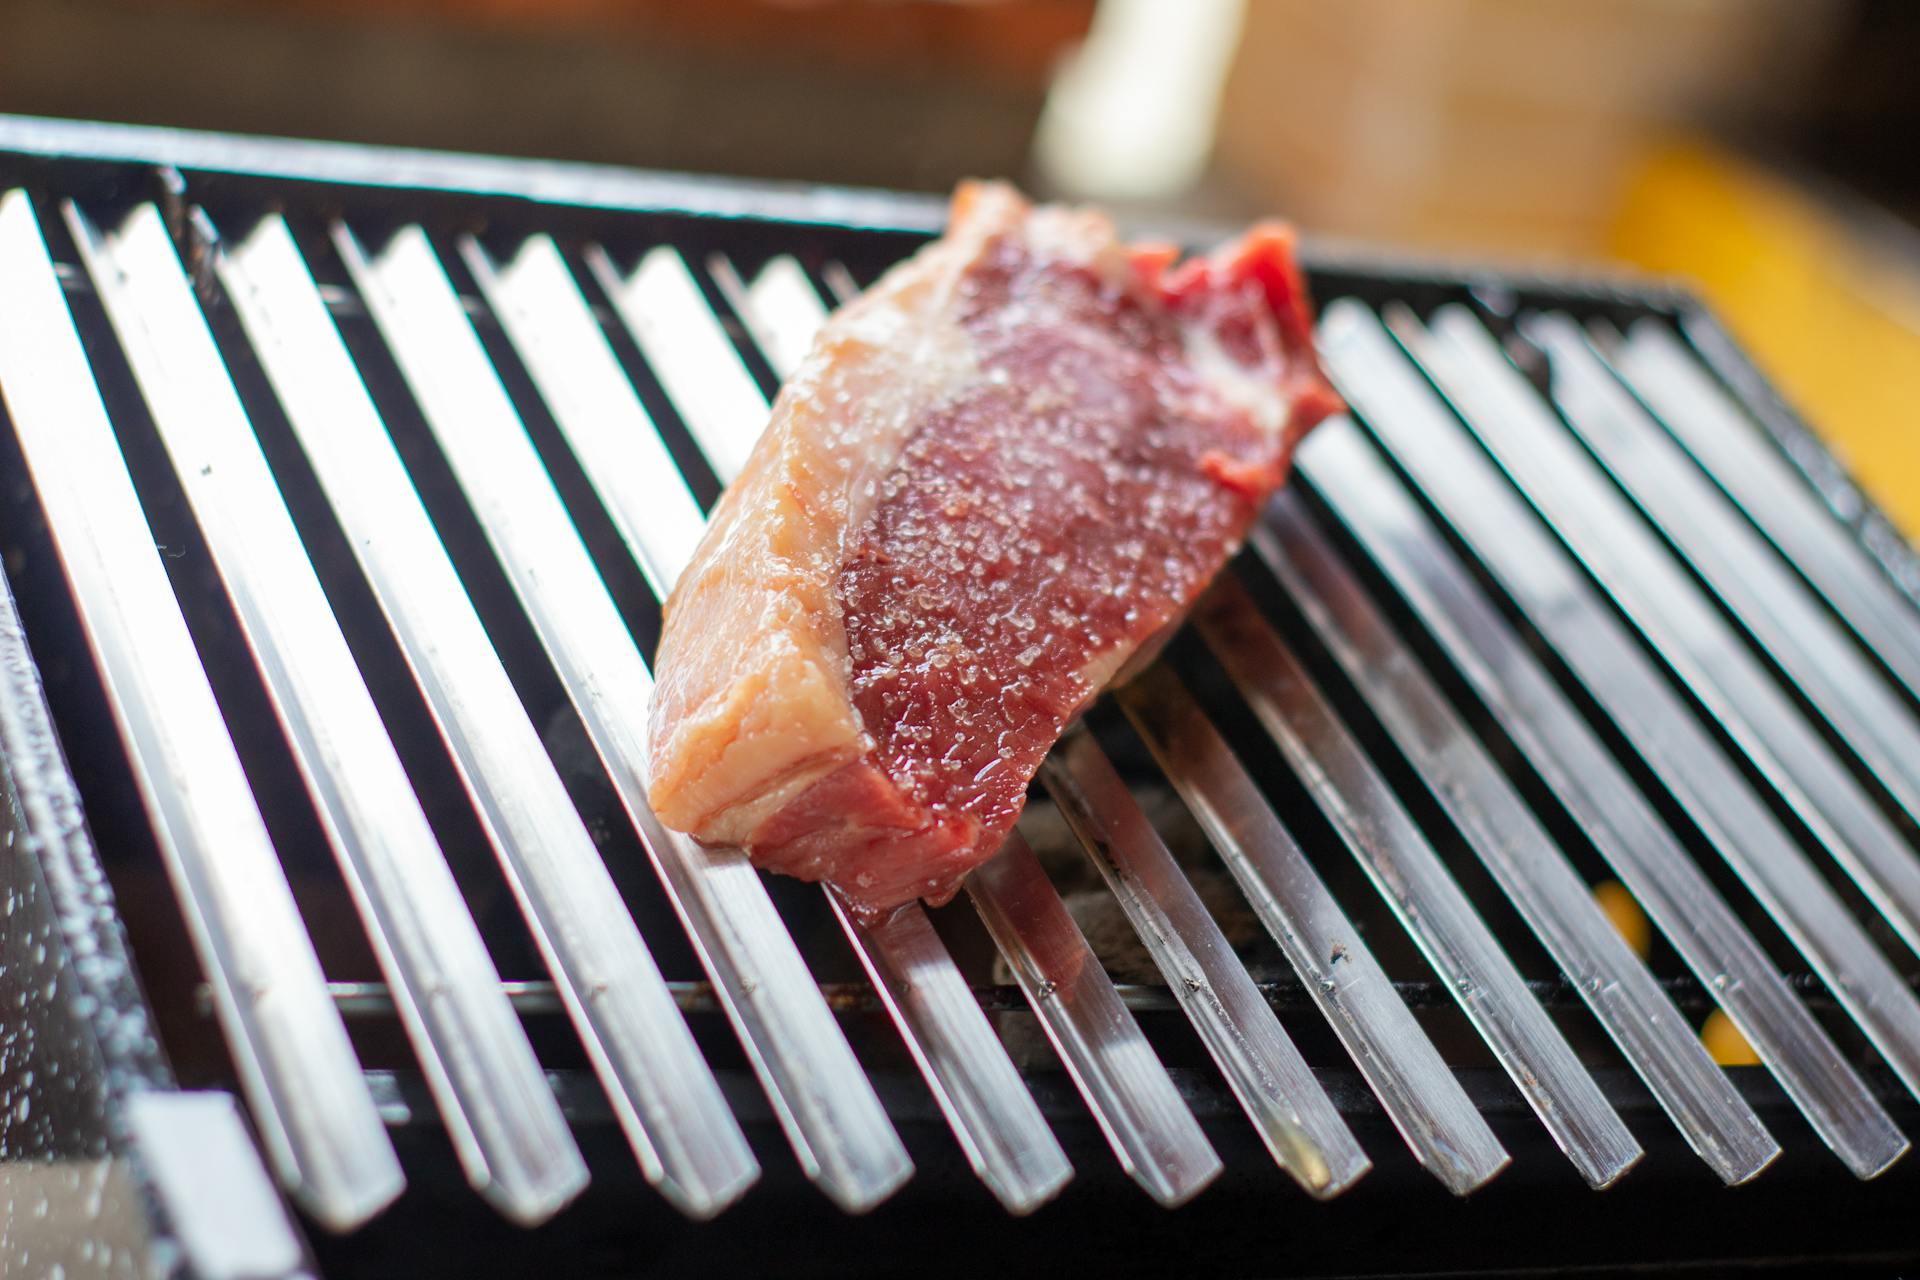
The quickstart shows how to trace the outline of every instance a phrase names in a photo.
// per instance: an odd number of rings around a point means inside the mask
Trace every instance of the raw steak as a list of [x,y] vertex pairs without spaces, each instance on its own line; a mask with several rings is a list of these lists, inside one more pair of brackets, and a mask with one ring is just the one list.
[[949,231],[832,318],[779,398],[750,462],[719,503],[703,542],[667,603],[651,717],[651,802],[663,821],[710,844],[743,844],[762,867],[834,884],[857,910],[877,912],[919,897],[943,902],[1009,832],[1041,759],[1078,712],[1188,606],[1237,547],[1305,430],[1338,405],[1312,354],[1309,309],[1286,228],[1263,224],[1213,256],[1176,265],[1172,249],[1126,246],[1099,212],[1033,206],[1004,184],[966,184],[954,196]]

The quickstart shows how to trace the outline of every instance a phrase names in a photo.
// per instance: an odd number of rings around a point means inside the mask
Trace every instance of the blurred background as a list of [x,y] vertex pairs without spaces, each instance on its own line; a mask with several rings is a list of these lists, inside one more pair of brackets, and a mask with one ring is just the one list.
[[1139,217],[1237,220],[1279,212],[1326,245],[1505,264],[1632,268],[1686,277],[1715,306],[1911,536],[1920,530],[1920,3],[1906,0],[731,0],[0,0],[0,111],[586,160],[743,176],[941,191],[962,175],[1011,175],[1041,195],[1100,200]]

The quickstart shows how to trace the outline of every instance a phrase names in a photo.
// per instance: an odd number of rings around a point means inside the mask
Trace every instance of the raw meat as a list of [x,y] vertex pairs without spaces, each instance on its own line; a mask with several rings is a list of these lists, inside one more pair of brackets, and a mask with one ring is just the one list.
[[1099,212],[1031,205],[1005,184],[965,184],[954,195],[949,231],[832,318],[783,392],[748,465],[718,504],[705,537],[667,604],[651,716],[651,802],[664,822],[707,843],[745,845],[759,866],[835,885],[858,911],[878,912],[918,897],[944,902],[1010,830],[1041,760],[1079,710],[1182,613],[1237,547],[1305,430],[1338,405],[1312,354],[1309,308],[1285,228],[1263,224],[1214,255],[1176,265],[1172,249],[1126,246]]

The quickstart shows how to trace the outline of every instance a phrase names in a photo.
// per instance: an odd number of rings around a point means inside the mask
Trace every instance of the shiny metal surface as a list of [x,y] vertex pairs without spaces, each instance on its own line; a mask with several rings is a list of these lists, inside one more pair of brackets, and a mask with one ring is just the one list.
[[1362,440],[1353,422],[1341,418],[1324,424],[1297,456],[1298,467],[1402,595],[1426,628],[1666,938],[1749,1042],[1824,1141],[1863,1177],[1878,1171],[1905,1149],[1905,1141],[1861,1078],[1630,778],[1479,587],[1379,456]]
[[286,226],[271,216],[215,264],[251,341],[428,703],[577,1032],[647,1175],[687,1212],[710,1215],[746,1188],[757,1167],[722,1101],[484,631]]
[[1195,609],[1194,621],[1261,722],[1438,973],[1453,987],[1458,1003],[1564,1152],[1592,1187],[1608,1186],[1641,1159],[1642,1148],[1607,1101],[1388,785],[1237,580],[1223,574]]
[[[767,1075],[804,1168],[840,1206],[856,1213],[881,1201],[910,1176],[911,1164],[845,1042],[810,986],[801,991],[795,976],[805,972],[757,883],[730,884],[719,859],[661,831],[645,800],[644,710],[652,694],[651,678],[425,235],[419,228],[404,228],[376,258],[364,259],[343,226],[335,229],[350,266],[433,430],[642,840],[661,864],[672,864],[676,905],[702,900],[723,929],[764,932],[770,971],[777,965],[791,985],[780,996],[795,1005],[764,1060],[799,1069]],[[736,990],[753,981],[731,948],[713,948],[706,957],[717,982]],[[719,1136],[736,1145],[741,1138],[716,1091],[710,1102],[713,1118],[726,1117],[725,1134],[700,1137],[696,1152]],[[696,876],[710,895],[696,900],[684,882]],[[741,1143],[732,1154],[743,1170],[753,1162]]]
[[0,198],[0,386],[67,573],[91,649],[108,685],[117,723],[216,1004],[244,1088],[277,1176],[320,1223],[340,1231],[366,1221],[399,1194],[405,1182],[324,979],[146,524],[27,196],[16,190]]
[[[168,1090],[141,1093],[128,1100],[125,1119],[141,1155],[148,1191],[162,1207],[197,1280],[297,1280],[312,1266],[291,1215],[275,1193],[236,1101],[227,1092]],[[41,1272],[52,1280],[68,1280],[61,1268]]]
[[[1685,571],[1613,487],[1469,311],[1447,306],[1426,329],[1402,314],[1388,321],[1460,409],[1464,420],[1589,570],[1831,854],[1914,949],[1920,950],[1920,857]],[[1823,698],[1843,676],[1814,676],[1813,701],[1849,728],[1859,729],[1859,720],[1839,693]],[[1882,745],[1899,727],[1891,720],[1875,733],[1864,733],[1869,764],[1886,758]],[[1789,643],[1790,673],[1809,674],[1799,657],[1805,637]],[[1881,774],[1899,796],[1905,789],[1897,768]]]
[[663,244],[646,252],[630,275],[622,275],[599,247],[588,249],[588,263],[691,431],[701,438],[701,446],[724,483],[741,471],[767,418],[767,402],[731,343],[718,325],[678,249]]
[[1120,904],[1270,1153],[1310,1195],[1325,1200],[1348,1188],[1372,1166],[1336,1110],[1136,800],[1089,732],[1071,729],[1040,769],[1040,779]]
[[[609,631],[612,659],[633,700],[600,709],[589,723],[615,760],[616,787],[645,839],[651,857],[802,1160],[843,1204],[858,1209],[879,1202],[904,1180],[900,1152],[888,1153],[873,1128],[871,1089],[862,1077],[844,1100],[833,1093],[858,1068],[757,873],[738,850],[707,850],[661,825],[646,804],[642,731],[652,680],[630,642],[615,643]],[[503,269],[471,241],[461,249],[626,544],[659,593],[670,588],[698,540],[703,520],[592,319],[556,247],[535,239]],[[865,1131],[855,1136],[863,1151],[837,1152],[829,1127],[844,1107]],[[619,428],[645,433],[640,459],[664,468],[666,476],[632,467],[634,443]],[[837,1171],[829,1173],[812,1151],[817,1144],[828,1150]]]
[[811,349],[813,336],[825,316],[819,293],[801,265],[792,257],[780,255],[767,262],[751,283],[744,282],[729,260],[717,254],[709,263],[710,273],[777,375],[785,379]]
[[[348,1019],[390,1017],[394,1013],[393,997],[384,982],[331,981],[326,985],[336,1004]],[[819,983],[819,989],[831,1008],[840,1013],[886,1013],[886,996],[864,979]],[[521,1015],[564,1013],[564,1007],[552,982],[537,979],[504,981],[503,992]],[[1157,981],[1112,983],[1121,1005],[1132,1012],[1177,1012],[1180,1007],[1169,989]],[[714,1012],[722,1008],[710,982],[702,979],[668,981],[677,1005],[685,1012]],[[993,984],[971,986],[974,1001],[987,1014],[1030,1010],[1017,985]],[[1255,983],[1266,1000],[1280,1010],[1314,1003],[1297,981],[1268,979]],[[1417,980],[1394,984],[1410,1003],[1426,1007],[1436,1003],[1437,984]],[[1531,984],[1543,995],[1559,991],[1558,980],[1540,978]],[[198,1006],[211,1009],[212,991],[206,988],[197,996]]]
[[828,895],[837,918],[857,941],[855,951],[897,1027],[907,1028],[904,1040],[974,1171],[1012,1214],[1030,1214],[1069,1183],[1074,1169],[1035,1104],[1019,1074],[923,908],[915,903],[872,922],[855,918],[834,894]]
[[1757,1176],[1779,1153],[1780,1147],[1699,1040],[1693,1029],[1603,912],[1580,876],[1443,695],[1305,511],[1298,493],[1283,492],[1269,505],[1266,523],[1250,539],[1258,556],[1283,583],[1325,644],[1546,949],[1697,1153],[1730,1185]]
[[1221,1161],[1022,836],[1016,830],[995,857],[977,868],[964,883],[969,897],[1006,959],[1040,1024],[1126,1172],[1158,1203],[1171,1209],[1192,1199],[1224,1171]]
[[[827,895],[863,966],[886,994],[888,1008],[976,1171],[1013,1212],[1029,1213],[1064,1186],[1072,1170],[923,910],[914,903],[883,922],[862,922]],[[506,268],[496,268],[477,243],[467,240],[462,251],[570,441],[590,436],[599,405],[613,404],[623,411],[633,396],[552,242],[528,244]],[[664,598],[689,558],[705,522],[691,500],[662,502],[612,457],[581,455],[582,464],[603,498],[633,524],[623,536]],[[704,415],[726,410],[727,402],[679,406],[711,459],[731,456],[723,435],[759,435],[767,404],[754,386],[755,417],[723,421]],[[675,307],[700,304],[693,314],[671,310],[651,322],[684,333],[716,323],[695,290],[692,299],[680,293],[648,305]],[[657,341],[644,348],[654,364],[675,367],[674,386],[699,381],[699,370],[680,370],[677,363],[712,346],[661,346]],[[600,378],[601,372],[618,379],[618,388]]]
[[474,240],[463,240],[460,251],[489,304],[525,363],[563,436],[658,597],[664,598],[699,540],[705,522],[696,502],[610,347],[557,246],[549,236],[534,236],[521,246],[509,262],[497,265]]
[[[1583,579],[1567,555],[1485,457],[1469,445],[1462,428],[1375,317],[1356,304],[1329,306],[1320,331],[1323,355],[1341,390],[1550,641],[1789,937],[1910,1087],[1920,1076],[1920,1006],[1892,966],[1698,722]],[[1857,1172],[1870,1175],[1897,1157],[1907,1145],[1883,1118],[1855,1107],[1862,1124],[1841,1154]]]
[[[1579,325],[1564,313],[1528,315],[1521,324],[1524,335],[1549,356],[1553,396],[1561,415],[1814,706],[1909,816],[1920,816],[1920,721],[1904,698],[1826,608],[1816,593],[1621,383]],[[1911,626],[1920,635],[1920,615]]]
[[1509,1157],[1300,848],[1198,704],[1170,671],[1157,663],[1113,693],[1118,702],[1208,836],[1257,915],[1278,944],[1420,1163],[1455,1194],[1466,1195],[1505,1170]]
[[1799,473],[1693,355],[1665,321],[1646,319],[1631,325],[1625,342],[1612,348],[1616,369],[1673,433],[1838,614],[1915,697],[1920,697],[1920,615],[1843,524],[1824,506]]
[[586,1186],[587,1171],[519,1021],[500,990],[500,979],[409,782],[310,563],[155,206],[139,206],[118,231],[103,235],[70,203],[67,220],[232,600],[309,790],[469,1180],[509,1218],[528,1225],[549,1218]]

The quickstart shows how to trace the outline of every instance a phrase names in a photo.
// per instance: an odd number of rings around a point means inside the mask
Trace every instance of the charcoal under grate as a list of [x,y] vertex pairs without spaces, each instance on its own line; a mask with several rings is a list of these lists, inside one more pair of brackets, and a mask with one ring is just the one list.
[[[664,829],[645,806],[642,736],[660,604],[822,319],[938,224],[935,204],[557,166],[0,118],[0,435],[11,844],[7,969],[25,1037],[1,1059],[0,1195],[40,1195],[41,1178],[114,1207],[85,1229],[0,1236],[0,1250],[88,1275],[164,1255],[205,1276],[463,1274],[485,1266],[590,1274],[878,1271],[907,1249],[934,1275],[988,1266],[1313,1273],[1911,1258],[1920,1038],[1920,642],[1912,556],[1692,302],[1661,290],[1312,262],[1326,365],[1353,408],[1309,439],[1292,482],[1165,657],[1071,732],[1045,765],[1022,830],[950,906],[862,924],[819,887],[774,880]],[[1595,900],[1597,882],[1622,884],[1652,926],[1636,951]],[[1717,1066],[1699,1035],[1716,1010],[1743,1035],[1758,1065]]]

